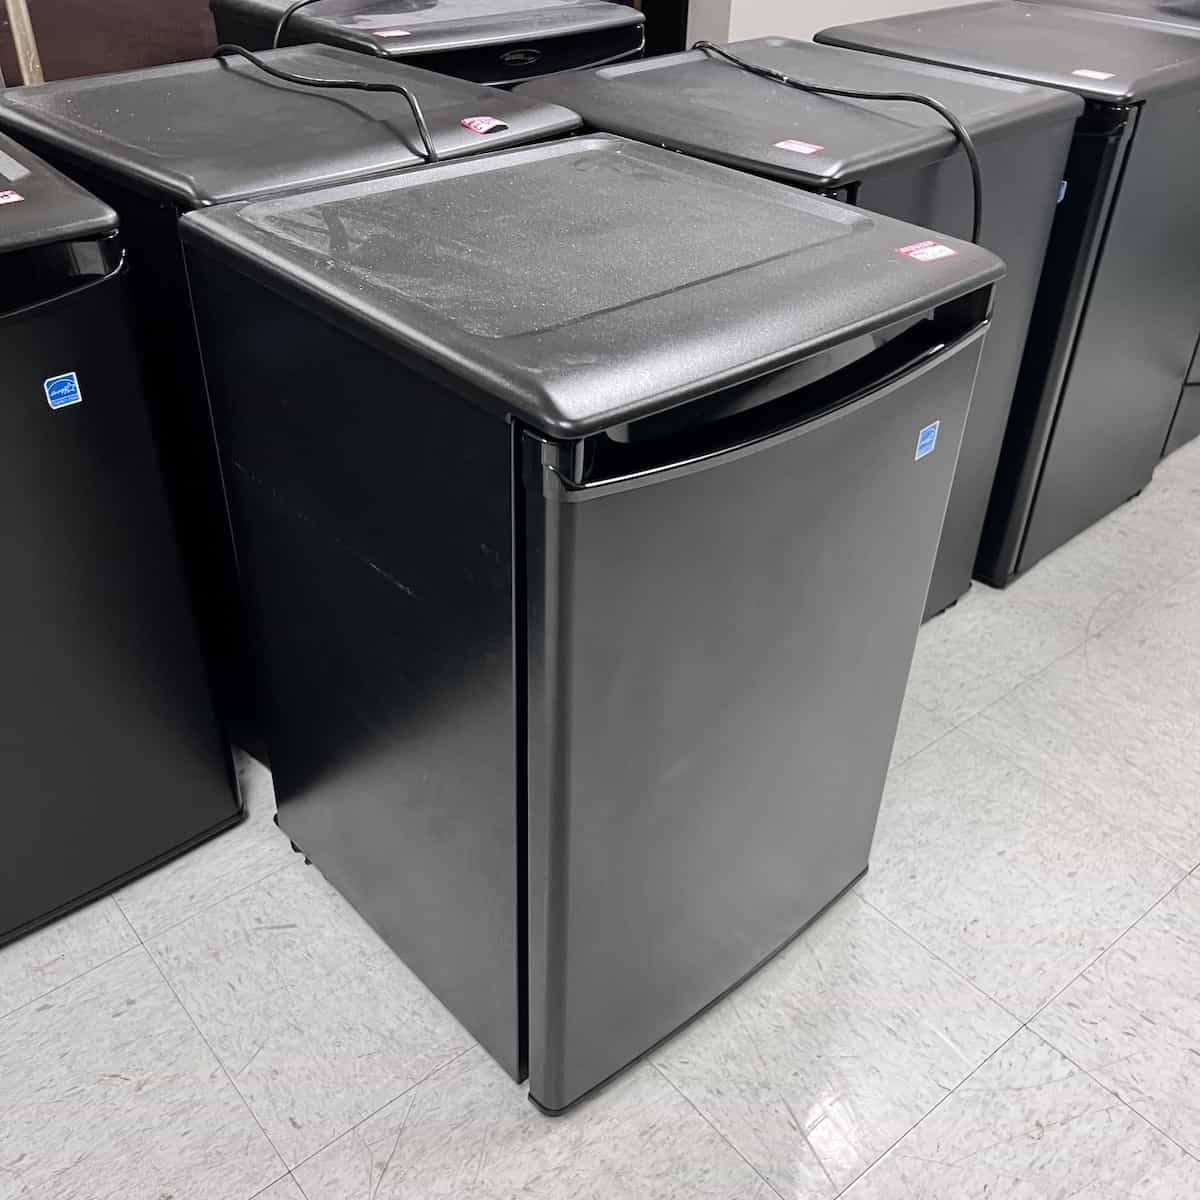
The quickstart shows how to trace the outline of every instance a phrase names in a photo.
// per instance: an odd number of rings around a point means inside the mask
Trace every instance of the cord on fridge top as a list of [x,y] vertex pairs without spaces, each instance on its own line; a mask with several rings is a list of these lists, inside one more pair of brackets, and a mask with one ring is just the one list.
[[937,112],[951,128],[964,150],[971,172],[973,191],[973,214],[971,240],[978,244],[982,233],[983,203],[982,175],[977,151],[972,138],[958,117],[944,105],[932,97],[917,93],[860,91],[832,87],[799,80],[779,71],[751,63],[707,40],[699,40],[691,48],[722,59],[738,68],[765,79],[812,94],[869,101],[890,101],[920,104]]
[[243,57],[264,73],[289,83],[321,89],[354,90],[367,92],[399,94],[405,98],[412,113],[424,151],[426,162],[433,163],[439,160],[427,122],[417,97],[410,89],[400,84],[374,82],[361,80],[331,79],[298,75],[275,67],[244,48],[234,44],[221,44],[214,50],[214,57],[221,58],[231,55]]
[[297,11],[316,1],[314,0],[294,0],[281,15],[275,29],[272,42],[272,48],[279,48],[281,39],[286,26],[292,15]]

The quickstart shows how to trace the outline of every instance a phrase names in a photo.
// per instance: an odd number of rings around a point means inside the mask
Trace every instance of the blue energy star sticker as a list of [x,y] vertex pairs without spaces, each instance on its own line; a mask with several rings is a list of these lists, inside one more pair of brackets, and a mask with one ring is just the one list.
[[915,460],[919,460],[932,452],[935,448],[940,425],[940,421],[936,421],[920,430],[916,449]]
[[46,379],[43,386],[50,409],[55,410],[77,404],[82,401],[82,393],[75,371]]

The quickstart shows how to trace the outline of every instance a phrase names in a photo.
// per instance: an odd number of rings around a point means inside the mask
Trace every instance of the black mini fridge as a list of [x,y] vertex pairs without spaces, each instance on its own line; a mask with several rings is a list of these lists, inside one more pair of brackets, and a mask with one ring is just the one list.
[[[1052,7],[1079,8],[1092,11],[1114,13],[1172,27],[1179,31],[1200,34],[1200,0],[1056,0]],[[1034,3],[1050,2],[1050,0],[1033,0]]]
[[824,30],[818,41],[1048,85],[1073,92],[1087,103],[1074,136],[987,523],[979,563],[979,575],[1000,587],[1144,488],[1170,439],[1200,414],[1176,413],[1200,325],[1200,157],[1191,151],[1200,135],[1200,39],[1108,13],[993,1]]
[[[264,756],[248,633],[238,600],[235,559],[209,414],[177,226],[180,213],[229,201],[380,175],[421,165],[426,155],[413,117],[400,94],[319,90],[267,76],[245,60],[201,61],[0,91],[0,125],[112,205],[119,214],[131,268],[132,297],[152,412],[202,630],[217,679],[219,704],[239,745]],[[263,56],[268,65],[295,75],[410,87],[422,105],[436,153],[449,159],[568,132],[579,126],[578,117],[556,106],[331,47],[297,47]]]
[[6,138],[0,137],[0,525],[5,582],[0,592],[0,658],[3,662],[3,732],[0,736],[0,842],[5,848],[0,880],[0,945],[109,890],[241,818],[241,806],[227,743],[216,718],[147,416],[128,322],[122,249],[116,213]]
[[[917,104],[848,100],[806,93],[754,75],[705,52],[695,51],[590,71],[565,73],[522,85],[518,92],[559,101],[577,111],[591,128],[625,135],[814,191],[963,238],[972,236],[972,175],[954,132],[938,113]],[[981,243],[1004,259],[1008,272],[999,287],[926,606],[928,617],[952,604],[969,588],[1074,124],[1084,107],[1081,100],[1062,91],[897,61],[884,64],[875,56],[778,38],[763,38],[726,47],[739,59],[811,83],[859,91],[923,93],[941,102],[958,117],[976,144],[983,175],[984,210]]]
[[263,635],[271,697],[270,745],[282,827],[472,1032],[546,1110],[561,1110],[675,1030],[781,947],[864,870],[1000,260],[980,248],[733,171],[618,138],[567,140],[287,199],[213,209],[182,221],[214,410],[248,588]]
[[610,0],[315,0],[293,10],[293,0],[209,0],[219,40],[255,50],[300,43],[324,43],[393,60],[403,60],[443,74],[495,85],[506,85],[546,73],[612,62],[641,55],[645,43],[644,16],[635,7]]

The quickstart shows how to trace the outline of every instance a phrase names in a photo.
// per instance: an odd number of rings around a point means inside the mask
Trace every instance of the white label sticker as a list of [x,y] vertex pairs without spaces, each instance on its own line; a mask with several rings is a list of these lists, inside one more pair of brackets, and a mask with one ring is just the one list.
[[476,116],[461,119],[460,124],[469,130],[481,135],[509,128],[507,123],[497,118],[489,116]]
[[938,242],[929,240],[898,248],[896,252],[919,262],[930,262],[956,256],[958,252],[950,247]]
[[30,171],[19,162],[6,153],[0,151],[0,174],[10,182],[15,182],[29,175]]
[[22,194],[13,190],[0,190],[0,205],[13,204],[23,202],[25,198]]
[[1098,81],[1106,81],[1114,78],[1114,73],[1101,71],[1090,69],[1076,69],[1071,73],[1075,76]]
[[786,150],[806,155],[816,154],[824,150],[824,146],[796,139],[787,139],[774,143],[775,148]]
[[403,29],[386,29],[373,31],[373,35],[379,38],[398,38],[411,36],[411,32]]

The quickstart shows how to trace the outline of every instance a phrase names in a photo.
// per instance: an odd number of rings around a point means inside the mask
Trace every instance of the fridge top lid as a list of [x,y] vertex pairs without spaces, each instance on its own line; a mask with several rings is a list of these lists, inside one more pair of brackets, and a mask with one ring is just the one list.
[[[1161,25],[1167,25],[1177,32],[1187,32],[1200,35],[1200,0],[1054,0],[1057,6],[1115,13]],[[1034,3],[1051,3],[1053,0],[1030,0]]]
[[[327,186],[418,165],[424,160],[421,144],[408,104],[400,94],[316,89],[275,79],[240,57],[192,62],[0,91],[0,126],[33,137],[134,186],[189,208],[308,187]],[[418,96],[439,155],[454,158],[572,131],[580,124],[576,115],[546,102],[333,47],[300,45],[261,55],[279,69],[306,76],[404,84]],[[480,133],[462,122],[487,117]]]
[[[814,95],[754,76],[704,52],[693,51],[591,70],[566,72],[533,80],[517,88],[518,93],[558,101],[577,111],[592,126],[809,188],[833,188],[862,178],[870,172],[935,161],[957,152],[957,138],[944,119],[927,107],[914,103],[861,101]],[[729,44],[731,52],[754,64],[779,70],[803,81],[855,90],[923,92],[945,103],[974,135],[1050,121],[1074,120],[1084,108],[1081,100],[1062,91],[899,60],[882,64],[877,56],[773,37]]]
[[184,239],[408,361],[427,364],[486,405],[552,436],[579,437],[761,375],[984,286],[1004,273],[1000,261],[983,249],[793,189],[625,139],[596,136],[511,151],[316,193],[191,213],[180,223]]
[[0,135],[0,254],[47,244],[92,238],[110,233],[118,228],[117,213],[6,136]]
[[984,2],[831,28],[816,35],[819,42],[968,69],[1070,90],[1085,98],[1110,103],[1133,103],[1167,91],[1200,87],[1200,42],[1195,37],[1115,14],[1002,0]]
[[[380,55],[405,57],[427,53],[457,50],[565,36],[644,24],[643,14],[627,4],[601,0],[318,0],[289,17],[284,41],[327,40],[333,35],[341,44],[355,44]],[[263,21],[277,22],[291,0],[212,0],[211,8]]]

